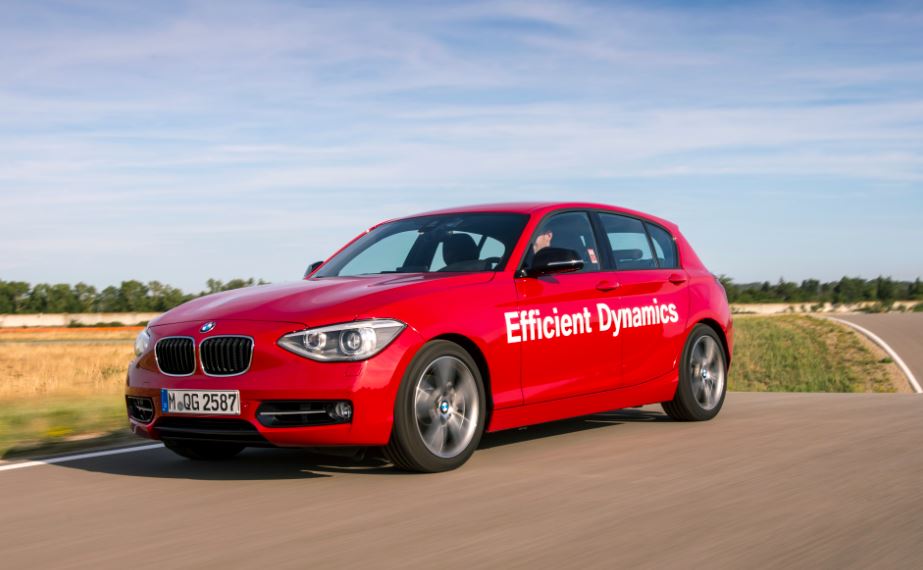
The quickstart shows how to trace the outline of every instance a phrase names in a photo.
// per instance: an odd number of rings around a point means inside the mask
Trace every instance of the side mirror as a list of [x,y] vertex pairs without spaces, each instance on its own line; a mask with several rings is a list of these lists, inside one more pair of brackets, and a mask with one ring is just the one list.
[[537,277],[543,275],[580,271],[584,266],[584,262],[576,251],[570,249],[553,247],[545,247],[535,254],[530,267],[525,270],[525,275],[529,277]]
[[308,267],[303,277],[307,277],[317,270],[323,263],[323,261],[317,261],[312,263],[308,266]]

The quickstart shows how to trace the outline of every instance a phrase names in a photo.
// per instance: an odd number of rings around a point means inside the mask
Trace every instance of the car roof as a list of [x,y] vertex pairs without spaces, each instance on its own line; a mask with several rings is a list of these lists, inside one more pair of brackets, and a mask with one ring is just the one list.
[[606,210],[643,218],[659,224],[673,231],[677,231],[678,227],[670,221],[639,211],[621,207],[591,202],[554,202],[550,201],[542,202],[515,202],[479,204],[429,211],[395,219],[435,215],[487,212],[520,213],[541,217],[549,212],[562,209],[581,209]]

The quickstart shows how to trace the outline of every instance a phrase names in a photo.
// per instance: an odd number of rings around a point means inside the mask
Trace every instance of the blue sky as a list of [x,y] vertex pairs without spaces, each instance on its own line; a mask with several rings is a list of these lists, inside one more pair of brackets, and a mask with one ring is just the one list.
[[907,279],[923,275],[923,12],[920,3],[627,3],[530,1],[461,3],[167,2],[5,2],[0,15],[0,279],[105,285],[131,278],[162,281],[197,291],[208,277],[256,276],[275,281],[298,279],[307,263],[325,257],[353,235],[381,219],[452,205],[519,200],[591,200],[642,209],[677,222],[711,269],[742,281],[887,275]]

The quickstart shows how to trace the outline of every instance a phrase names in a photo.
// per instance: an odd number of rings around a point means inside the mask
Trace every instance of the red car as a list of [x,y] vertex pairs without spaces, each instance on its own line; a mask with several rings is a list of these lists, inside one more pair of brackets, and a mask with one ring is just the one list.
[[449,209],[385,222],[360,235],[325,262],[313,264],[303,281],[236,290],[198,298],[161,315],[138,336],[125,394],[133,432],[162,442],[177,454],[196,459],[227,459],[248,446],[380,446],[397,468],[431,472],[457,468],[471,456],[484,433],[620,408],[657,403],[675,420],[709,420],[722,408],[733,343],[731,316],[723,287],[705,267],[674,224],[646,214],[603,205],[580,203],[518,203]]

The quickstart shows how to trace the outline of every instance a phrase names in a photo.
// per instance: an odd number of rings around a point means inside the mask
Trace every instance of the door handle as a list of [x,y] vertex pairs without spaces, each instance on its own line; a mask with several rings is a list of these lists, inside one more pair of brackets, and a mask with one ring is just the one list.
[[603,280],[596,284],[596,289],[603,292],[606,292],[618,289],[622,286],[619,282],[611,282],[607,280]]
[[669,275],[668,280],[669,282],[676,285],[680,285],[686,282],[687,278],[685,275],[677,273]]

